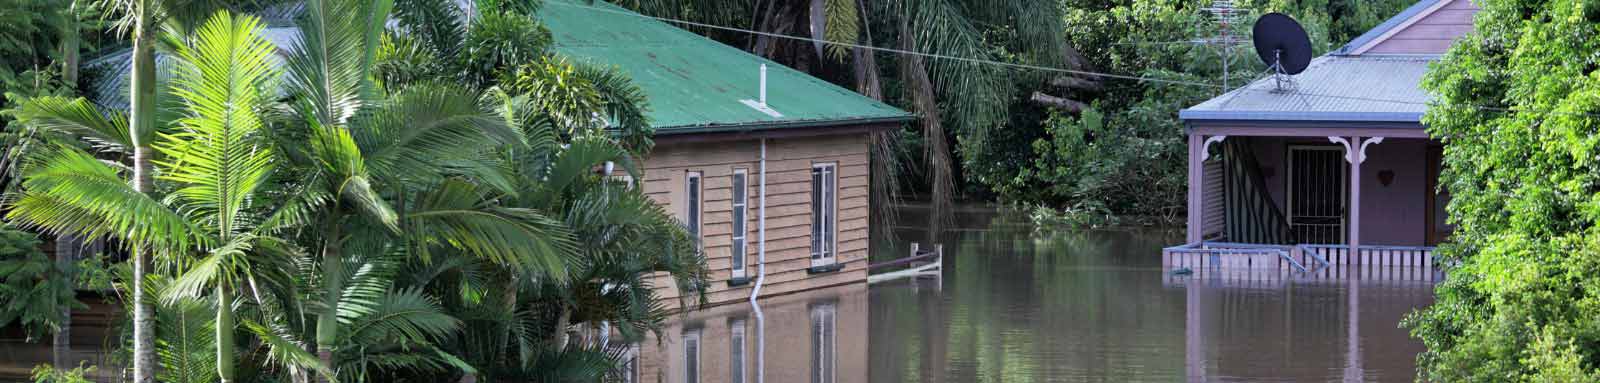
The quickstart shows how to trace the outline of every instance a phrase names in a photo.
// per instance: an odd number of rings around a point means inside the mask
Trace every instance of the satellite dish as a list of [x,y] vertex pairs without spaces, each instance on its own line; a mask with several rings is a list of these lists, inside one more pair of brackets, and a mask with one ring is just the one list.
[[1269,13],[1259,17],[1253,27],[1253,39],[1255,48],[1261,60],[1272,70],[1278,74],[1294,75],[1303,72],[1308,66],[1312,58],[1312,48],[1308,35],[1301,25],[1289,16],[1279,13]]

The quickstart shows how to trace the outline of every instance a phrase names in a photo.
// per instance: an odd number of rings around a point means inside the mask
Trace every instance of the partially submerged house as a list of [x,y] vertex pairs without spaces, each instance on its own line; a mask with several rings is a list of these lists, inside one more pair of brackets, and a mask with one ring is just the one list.
[[1442,144],[1428,137],[1421,120],[1431,98],[1419,85],[1428,67],[1473,27],[1472,18],[1478,8],[1468,0],[1423,0],[1340,48],[1313,60],[1308,69],[1283,83],[1272,75],[1179,112],[1188,134],[1187,244],[1167,249],[1164,256],[1169,265],[1202,266],[1218,263],[1290,269],[1333,263],[1430,267],[1432,248],[1452,232],[1443,209],[1449,197],[1437,188]]
[[[541,9],[540,17],[553,34],[556,51],[570,58],[621,69],[648,97],[656,147],[642,162],[643,179],[636,180],[649,196],[676,214],[700,240],[710,268],[712,283],[704,287],[709,304],[732,302],[758,295],[769,296],[828,286],[865,281],[869,225],[869,132],[895,128],[914,117],[909,113],[752,54],[606,3],[552,0]],[[666,298],[682,296],[668,279],[656,282]]]

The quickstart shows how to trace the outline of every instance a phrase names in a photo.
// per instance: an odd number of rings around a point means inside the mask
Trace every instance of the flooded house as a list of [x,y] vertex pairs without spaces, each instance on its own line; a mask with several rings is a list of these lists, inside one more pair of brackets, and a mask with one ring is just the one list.
[[[700,243],[708,261],[711,283],[704,289],[709,304],[743,301],[758,293],[762,297],[865,281],[869,227],[869,133],[894,128],[913,118],[911,114],[788,67],[676,27],[603,2],[572,2],[560,0],[547,2],[539,16],[554,35],[554,49],[570,59],[617,68],[648,96],[655,147],[641,162],[643,178],[634,180],[651,198],[678,216]],[[656,284],[669,301],[682,295],[664,276]]]
[[1452,229],[1444,212],[1449,196],[1438,188],[1442,144],[1430,138],[1421,119],[1432,97],[1419,86],[1424,75],[1456,39],[1471,31],[1477,7],[1468,0],[1422,0],[1338,49],[1311,60],[1305,71],[1293,76],[1268,76],[1179,112],[1187,130],[1188,162],[1187,228],[1185,244],[1164,250],[1167,265],[1190,267],[1219,265],[1294,272],[1334,265],[1417,267],[1420,274],[1432,274],[1432,248],[1449,236]]

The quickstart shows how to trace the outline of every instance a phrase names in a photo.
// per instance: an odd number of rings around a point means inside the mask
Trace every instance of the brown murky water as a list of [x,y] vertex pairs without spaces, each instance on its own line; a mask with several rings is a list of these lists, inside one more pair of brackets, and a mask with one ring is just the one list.
[[[990,214],[965,214],[960,227],[941,236],[947,251],[944,276],[819,290],[760,302],[760,316],[747,303],[695,312],[668,329],[666,339],[641,345],[636,377],[647,382],[1191,382],[1326,381],[1411,382],[1415,356],[1422,348],[1397,325],[1406,313],[1431,303],[1432,283],[1358,279],[1248,283],[1165,275],[1158,256],[1161,247],[1181,241],[1181,233],[1151,230],[1036,232],[1032,227]],[[875,243],[875,260],[900,256],[903,243]],[[906,227],[901,238],[922,238],[922,233]]]
[[[632,379],[641,382],[1149,382],[1332,381],[1403,382],[1412,380],[1414,356],[1422,347],[1397,326],[1404,314],[1432,302],[1430,283],[1362,279],[1252,283],[1167,275],[1160,267],[1159,248],[1180,241],[1180,232],[1151,230],[1038,231],[1023,222],[990,213],[966,213],[958,218],[959,227],[940,235],[948,253],[942,277],[895,281],[869,286],[862,283],[761,300],[759,310],[747,304],[713,307],[672,320],[663,339],[644,342],[633,349]],[[18,381],[33,364],[49,361],[48,346],[0,340],[0,381]],[[923,239],[922,231],[908,227],[898,231],[899,241],[876,238],[873,259],[881,260],[902,256],[909,241]],[[76,356],[90,361],[105,357],[93,352],[96,334],[85,332]],[[902,221],[918,221],[907,213]]]

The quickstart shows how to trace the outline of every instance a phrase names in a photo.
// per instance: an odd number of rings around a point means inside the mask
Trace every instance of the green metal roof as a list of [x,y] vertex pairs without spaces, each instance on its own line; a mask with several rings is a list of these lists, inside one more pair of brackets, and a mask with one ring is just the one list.
[[[647,94],[650,108],[648,115],[658,135],[848,125],[907,121],[913,117],[909,113],[777,63],[602,1],[566,0],[548,0],[538,16],[554,35],[556,51],[570,58],[618,68],[629,75],[634,83]],[[759,99],[759,67],[767,64],[767,106],[782,115],[775,118],[740,101]]]

